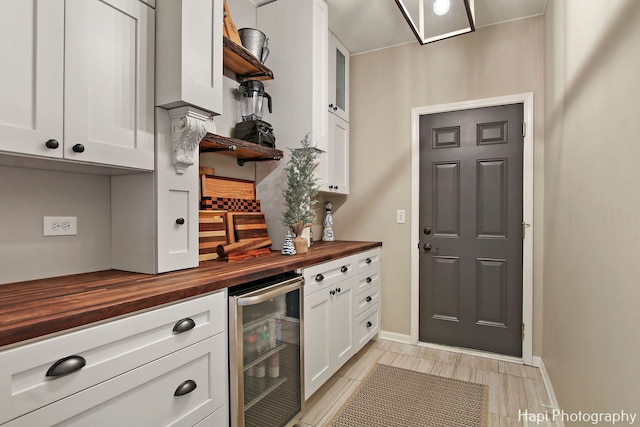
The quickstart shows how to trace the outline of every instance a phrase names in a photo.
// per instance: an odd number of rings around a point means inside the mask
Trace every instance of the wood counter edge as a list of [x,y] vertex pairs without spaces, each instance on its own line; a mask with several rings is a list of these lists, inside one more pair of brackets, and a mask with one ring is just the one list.
[[[106,321],[213,292],[236,285],[340,258],[383,246],[381,242],[359,242],[347,241],[331,243],[321,242],[311,247],[308,253],[286,256],[277,251],[268,256],[225,265],[224,271],[220,261],[211,261],[203,262],[196,268],[152,275],[111,270],[23,282],[12,284],[0,285],[0,351],[29,342],[46,338],[50,335],[65,332],[72,329],[88,327],[95,323]],[[48,283],[59,283],[65,280],[78,281],[86,280],[83,284],[90,284],[92,277],[115,280],[116,283],[130,283],[113,288],[112,300],[101,303],[89,302],[84,306],[65,311],[61,310],[51,310],[34,318],[32,313],[25,313],[21,318],[19,314],[8,320],[2,311],[6,307],[14,308],[21,303],[15,301],[9,304],[3,304],[2,293],[6,293],[8,287],[14,286],[16,290],[28,292],[30,286],[46,287]],[[117,294],[136,289],[138,295],[117,299]],[[148,292],[139,292],[140,287],[148,287]],[[224,273],[214,277],[210,277],[222,269]],[[42,299],[51,298],[50,294]],[[235,267],[235,271],[229,271]]]

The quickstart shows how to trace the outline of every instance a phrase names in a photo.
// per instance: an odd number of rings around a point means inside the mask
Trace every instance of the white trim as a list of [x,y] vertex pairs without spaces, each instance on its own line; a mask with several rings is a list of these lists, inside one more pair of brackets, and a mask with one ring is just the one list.
[[[534,357],[534,362],[538,365],[533,365],[539,367],[542,378],[545,388],[547,392],[547,396],[549,400],[549,410],[559,409],[559,405],[549,376],[543,361],[542,357]],[[556,426],[560,427],[564,427],[564,423],[562,417],[558,417],[555,421],[556,421]]]
[[397,342],[407,344],[411,344],[411,336],[406,334],[394,333],[396,332],[381,331],[380,334],[379,338],[385,340]]
[[419,177],[419,119],[421,115],[519,103],[523,103],[524,117],[527,132],[524,138],[523,155],[523,222],[531,225],[526,228],[523,246],[523,321],[525,328],[525,335],[522,348],[522,363],[532,366],[533,360],[532,348],[533,340],[533,238],[534,231],[533,214],[533,150],[534,132],[533,109],[533,92],[511,95],[430,106],[411,108],[411,171],[412,175],[411,192],[411,325],[410,343],[418,344],[419,312]]

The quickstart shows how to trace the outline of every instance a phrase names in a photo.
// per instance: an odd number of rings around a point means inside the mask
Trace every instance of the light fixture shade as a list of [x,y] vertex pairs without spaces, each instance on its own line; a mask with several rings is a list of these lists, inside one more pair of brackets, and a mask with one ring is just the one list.
[[395,0],[404,17],[421,45],[475,31],[475,17],[474,0],[450,0],[450,9],[446,14],[439,16],[434,11],[434,0]]

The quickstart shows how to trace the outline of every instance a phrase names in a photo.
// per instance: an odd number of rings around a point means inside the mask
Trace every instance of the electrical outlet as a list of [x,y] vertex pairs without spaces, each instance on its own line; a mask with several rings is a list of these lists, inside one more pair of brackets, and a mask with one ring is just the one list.
[[77,217],[49,217],[45,216],[43,219],[43,236],[77,235]]
[[396,223],[400,224],[404,224],[406,221],[406,215],[405,210],[397,210],[397,212]]

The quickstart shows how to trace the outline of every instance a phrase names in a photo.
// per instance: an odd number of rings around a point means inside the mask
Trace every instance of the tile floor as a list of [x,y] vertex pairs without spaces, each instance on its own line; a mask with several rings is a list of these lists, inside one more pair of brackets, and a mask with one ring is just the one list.
[[297,427],[325,426],[366,376],[369,371],[376,363],[380,363],[457,379],[489,385],[489,427],[506,427],[527,425],[526,420],[519,420],[519,411],[528,410],[529,413],[543,413],[548,409],[544,406],[549,404],[547,394],[539,369],[524,365],[475,356],[382,340],[371,342],[338,371],[334,376],[307,401],[304,415],[296,425]]

